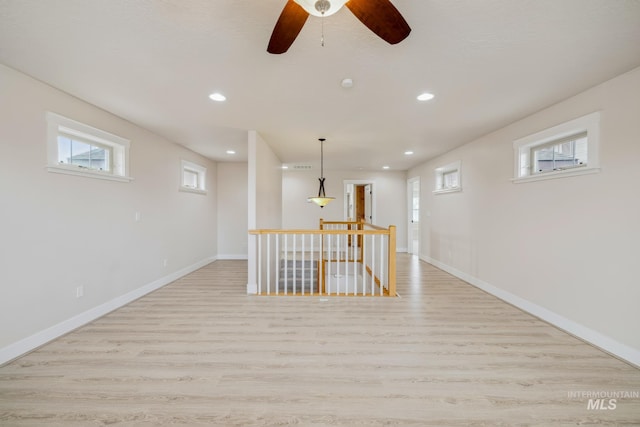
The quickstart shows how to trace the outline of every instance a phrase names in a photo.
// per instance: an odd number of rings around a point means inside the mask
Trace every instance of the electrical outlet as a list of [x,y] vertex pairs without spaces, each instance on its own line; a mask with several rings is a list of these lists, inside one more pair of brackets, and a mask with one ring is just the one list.
[[137,211],[134,216],[135,222],[140,222],[141,220],[141,213]]
[[84,292],[83,287],[84,286],[80,286],[76,287],[76,298],[80,298],[83,297]]
[[163,261],[163,267],[167,267],[168,263],[168,261],[169,260],[165,259]]

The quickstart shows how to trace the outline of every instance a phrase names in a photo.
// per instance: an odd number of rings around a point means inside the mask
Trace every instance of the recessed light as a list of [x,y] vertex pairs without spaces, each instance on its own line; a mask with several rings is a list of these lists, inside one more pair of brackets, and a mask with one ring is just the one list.
[[350,78],[346,78],[341,81],[341,86],[344,88],[349,88],[353,87],[353,80]]
[[225,96],[221,94],[216,92],[209,95],[209,98],[213,100],[218,102],[222,102],[226,100],[226,98]]
[[287,165],[282,165],[282,167],[281,168],[285,170],[289,168]]
[[391,169],[389,168],[391,167],[386,165],[382,167],[385,171],[386,170]]
[[415,153],[412,151],[406,151],[405,150],[404,155],[412,155]]
[[430,93],[425,92],[417,96],[417,100],[422,101],[426,101],[430,100],[434,98],[434,95]]
[[226,154],[232,155],[237,153],[233,150],[228,150],[227,149]]

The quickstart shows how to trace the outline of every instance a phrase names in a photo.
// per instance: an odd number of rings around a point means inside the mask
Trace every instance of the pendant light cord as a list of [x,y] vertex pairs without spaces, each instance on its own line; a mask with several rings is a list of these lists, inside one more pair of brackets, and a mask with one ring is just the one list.
[[324,145],[325,138],[318,138],[321,143],[321,176],[319,180],[320,182],[318,197],[326,197],[324,186],[324,182],[323,163],[323,143]]
[[321,178],[324,178],[323,173],[323,145],[324,141],[325,140],[321,139]]

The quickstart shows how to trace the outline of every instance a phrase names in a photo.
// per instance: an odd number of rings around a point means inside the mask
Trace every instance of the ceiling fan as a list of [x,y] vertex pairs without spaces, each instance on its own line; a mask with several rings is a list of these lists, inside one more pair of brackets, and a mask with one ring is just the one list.
[[286,52],[298,35],[310,14],[317,16],[326,17],[336,12],[344,5],[366,26],[384,40],[391,44],[396,44],[405,39],[409,34],[411,29],[401,14],[389,0],[288,0],[273,30],[268,46],[267,51],[272,54],[280,54]]

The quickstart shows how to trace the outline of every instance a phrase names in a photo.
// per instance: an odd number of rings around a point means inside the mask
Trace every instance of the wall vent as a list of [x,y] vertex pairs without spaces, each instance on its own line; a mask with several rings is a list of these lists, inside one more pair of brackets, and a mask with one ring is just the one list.
[[306,164],[295,164],[297,165],[292,165],[290,168],[294,170],[310,170],[312,169],[312,165]]

